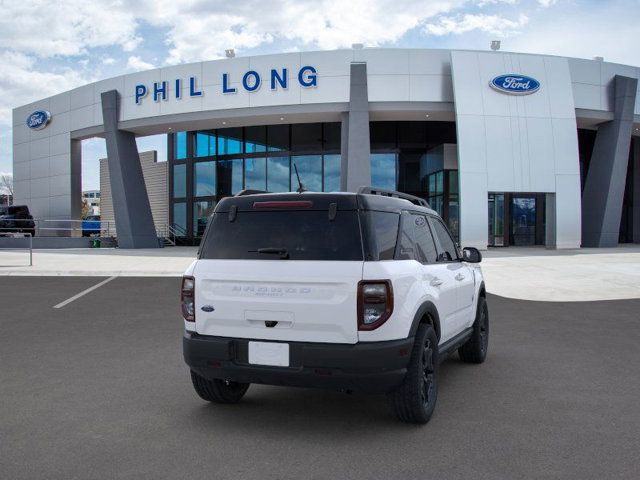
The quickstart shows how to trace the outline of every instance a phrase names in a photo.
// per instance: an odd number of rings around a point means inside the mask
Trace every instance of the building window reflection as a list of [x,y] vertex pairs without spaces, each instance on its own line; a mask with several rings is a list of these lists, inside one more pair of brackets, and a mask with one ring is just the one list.
[[397,154],[393,153],[373,153],[371,156],[371,182],[373,187],[388,190],[396,190],[397,186]]
[[308,191],[338,191],[340,187],[341,161],[340,150],[340,123],[326,123],[240,127],[189,132],[179,132],[169,137],[174,154],[171,158],[170,181],[173,187],[171,200],[171,222],[184,228],[186,237],[196,239],[202,235],[208,216],[207,212],[222,198],[233,195],[244,189],[284,192],[296,190],[298,185],[292,163],[297,165],[301,179]]

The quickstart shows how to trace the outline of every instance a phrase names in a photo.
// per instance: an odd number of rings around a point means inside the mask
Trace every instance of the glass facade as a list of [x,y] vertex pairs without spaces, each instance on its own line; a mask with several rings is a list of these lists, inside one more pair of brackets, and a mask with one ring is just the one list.
[[314,191],[337,191],[340,187],[341,164],[340,147],[341,123],[312,123],[241,127],[189,132],[179,132],[169,135],[170,149],[170,183],[171,221],[188,238],[197,239],[202,236],[210,213],[221,198],[233,195],[244,189],[263,190],[274,192],[294,191],[299,187],[294,166],[307,190]]
[[372,186],[382,189],[402,191],[426,199],[432,208],[441,215],[456,240],[459,238],[459,224],[458,171],[449,165],[445,169],[443,144],[456,144],[455,122],[406,122],[371,122],[370,126]]

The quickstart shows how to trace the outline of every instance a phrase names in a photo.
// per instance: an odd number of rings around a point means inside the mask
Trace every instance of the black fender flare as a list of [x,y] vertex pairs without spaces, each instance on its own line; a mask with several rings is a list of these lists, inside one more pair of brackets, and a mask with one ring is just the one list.
[[436,306],[430,301],[426,301],[419,307],[414,317],[409,334],[409,337],[415,337],[418,328],[423,319],[428,315],[432,320],[433,325],[438,341],[441,337],[441,329],[439,315]]

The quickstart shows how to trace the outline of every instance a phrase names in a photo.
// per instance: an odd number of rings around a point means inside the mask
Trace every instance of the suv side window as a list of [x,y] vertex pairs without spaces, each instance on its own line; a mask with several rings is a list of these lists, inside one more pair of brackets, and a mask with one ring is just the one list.
[[398,260],[412,260],[416,259],[415,244],[415,237],[413,223],[413,216],[407,212],[403,212],[401,216],[401,225],[399,237],[398,239],[397,250],[395,257]]
[[458,252],[455,244],[444,224],[438,219],[430,216],[429,221],[434,234],[438,241],[438,251],[437,262],[443,262],[458,260]]
[[431,230],[428,224],[427,219],[424,215],[416,214],[412,214],[411,217],[413,221],[415,236],[416,251],[415,258],[422,263],[435,263],[437,260],[437,253],[435,244],[432,235]]

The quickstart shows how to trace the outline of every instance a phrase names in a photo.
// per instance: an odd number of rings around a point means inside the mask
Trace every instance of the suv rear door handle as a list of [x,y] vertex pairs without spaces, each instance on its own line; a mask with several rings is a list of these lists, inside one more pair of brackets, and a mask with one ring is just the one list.
[[443,281],[440,279],[436,277],[430,281],[430,285],[435,287],[443,284]]
[[455,277],[455,278],[457,281],[461,281],[465,279],[465,276],[460,273],[458,273]]

